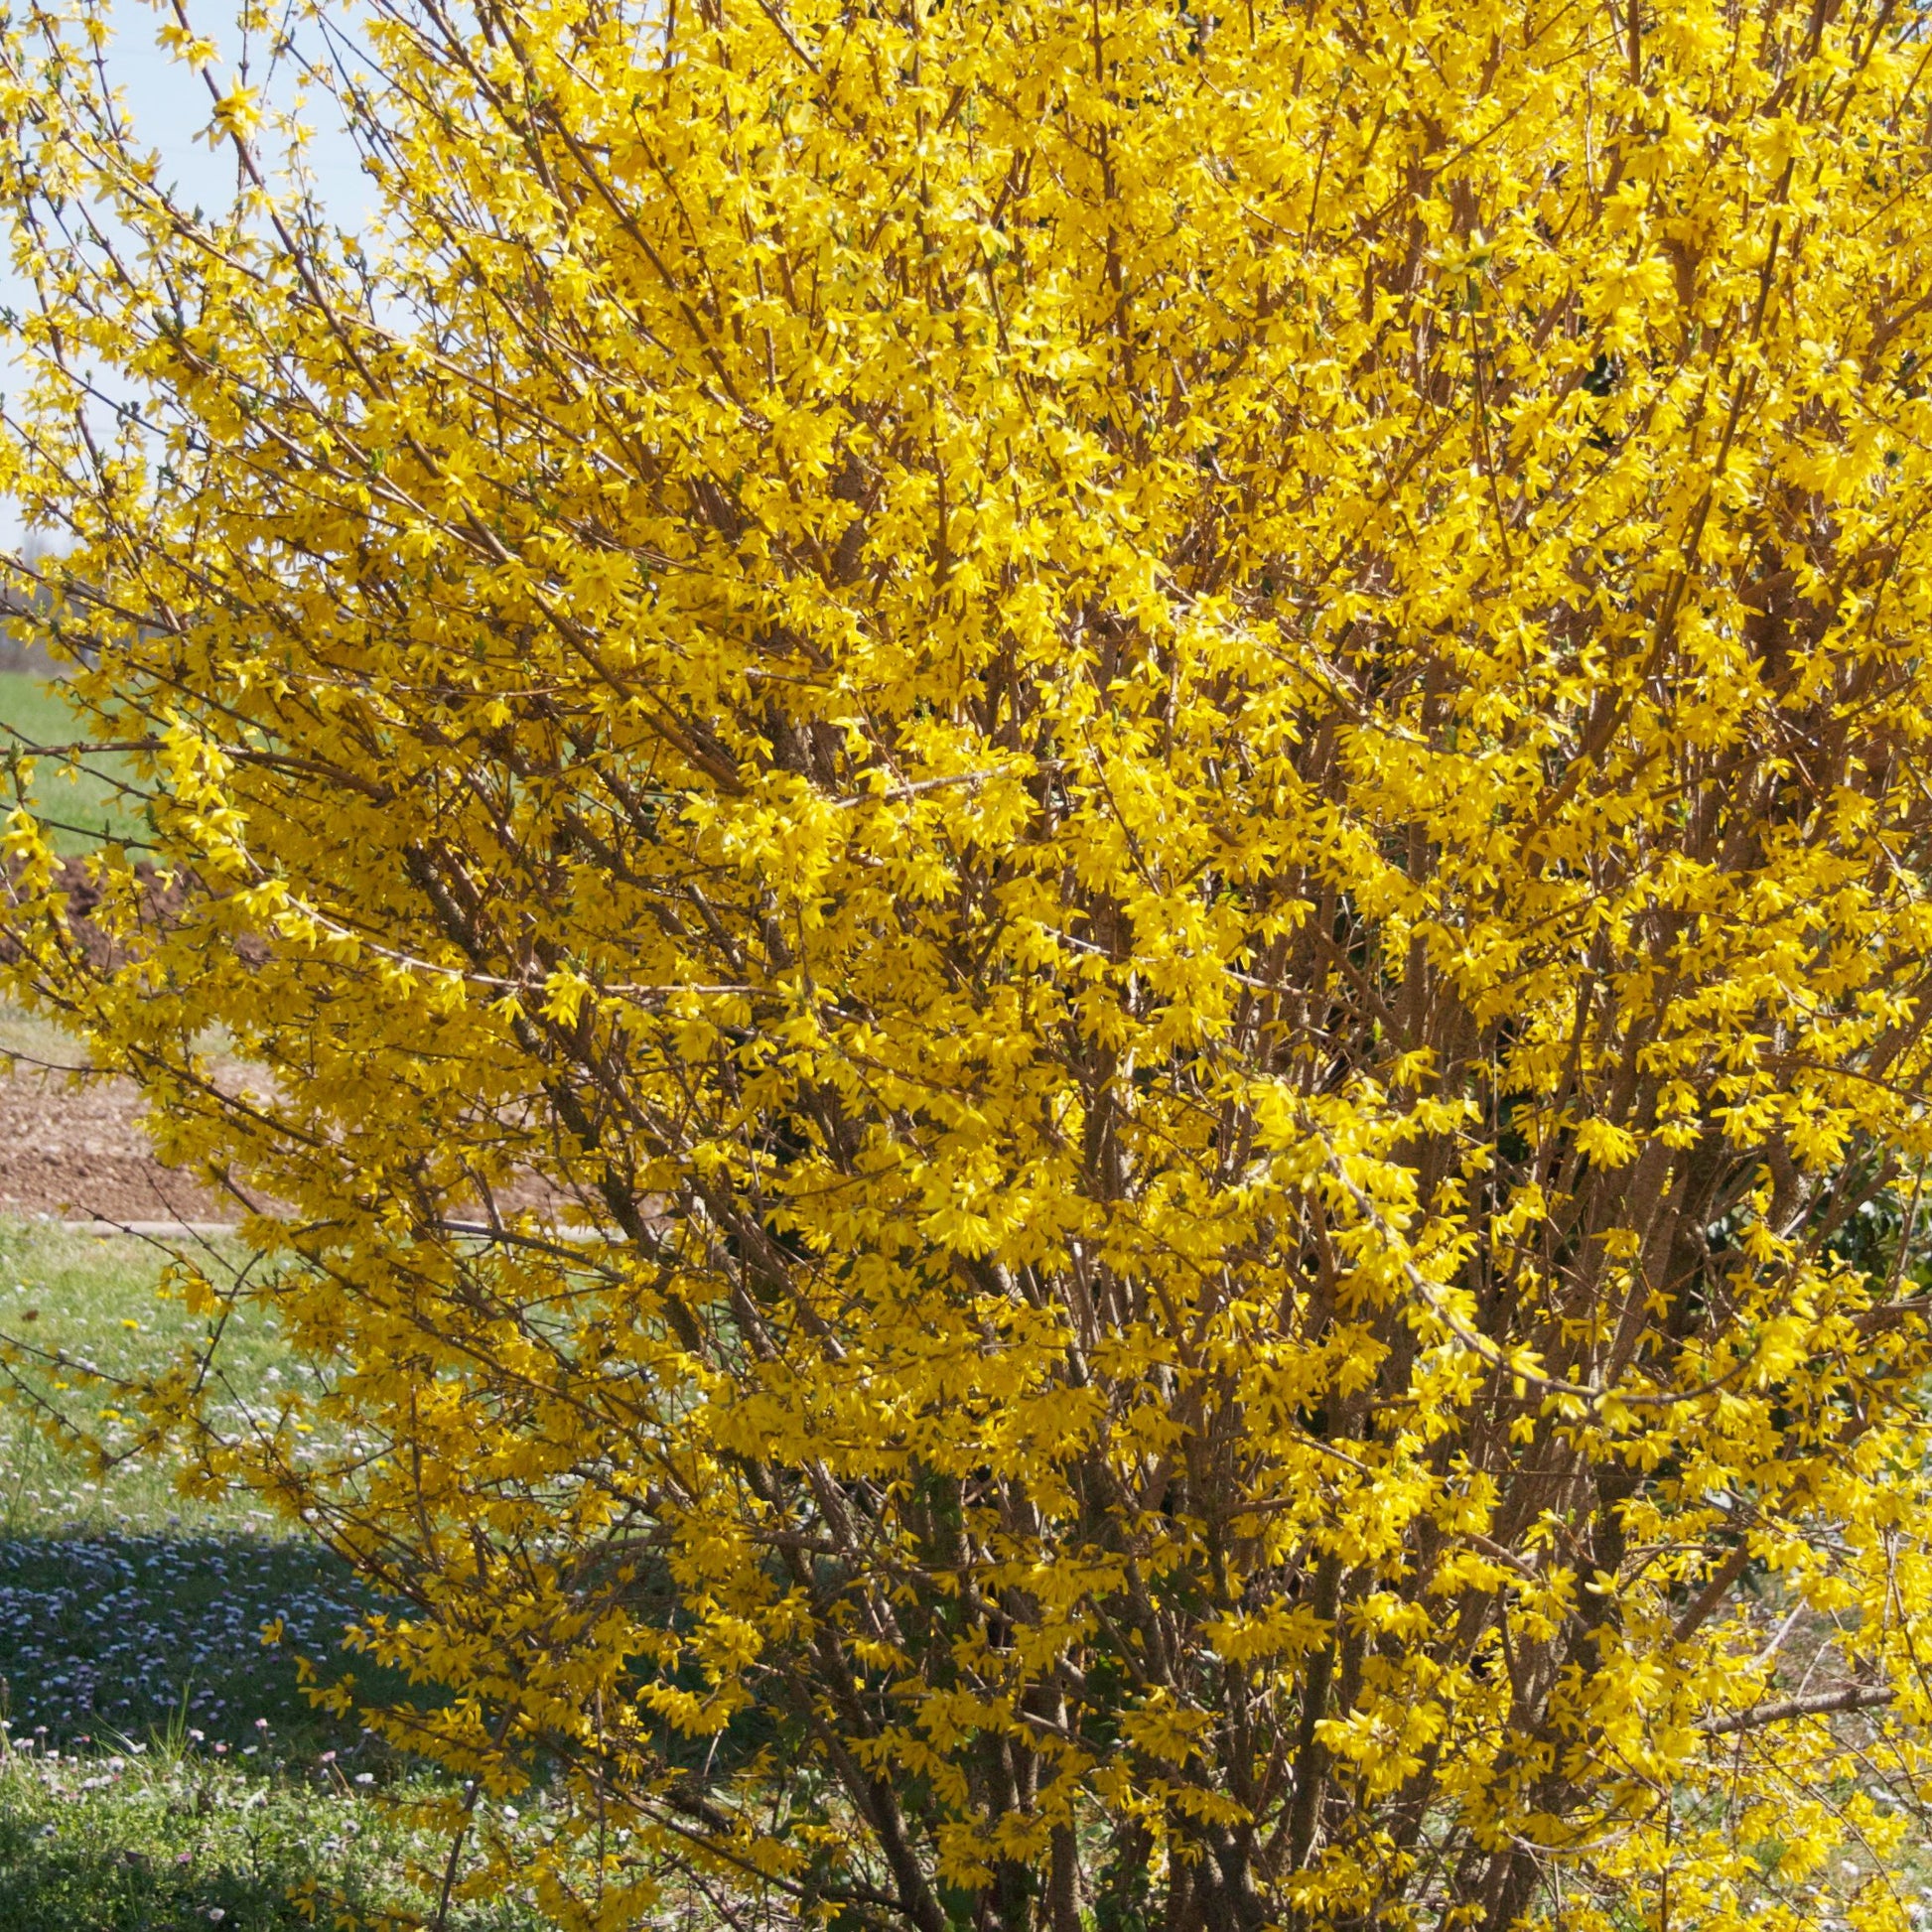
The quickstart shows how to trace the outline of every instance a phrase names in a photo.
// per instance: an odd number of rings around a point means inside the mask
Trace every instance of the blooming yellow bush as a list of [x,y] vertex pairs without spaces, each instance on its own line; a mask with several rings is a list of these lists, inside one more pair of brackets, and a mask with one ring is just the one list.
[[[179,1272],[215,1338],[233,1297],[272,1310],[306,1378],[244,1427],[218,1401],[219,1353],[146,1392],[151,1418],[302,1517],[397,1599],[362,1641],[444,1691],[378,1722],[471,1779],[472,1831],[533,1772],[572,1794],[577,1825],[518,1876],[567,1924],[639,1924],[670,1884],[734,1917],[858,1928],[1752,1927],[1903,1923],[1886,1867],[1928,1776],[1927,1301],[1916,1262],[1932,1006],[1931,40],[1893,0],[1252,0],[1216,12],[1103,0],[376,0],[335,85],[382,195],[380,234],[341,234],[284,166],[294,133],[225,20],[166,30],[241,185],[215,215],[174,204],[91,62],[104,8],[16,10],[0,43],[0,176],[25,303],[0,487],[65,547],[47,594],[87,730],[147,774],[152,845],[103,852],[91,946],[32,812],[8,820],[10,985],[144,1084],[161,1147],[233,1196],[260,1261],[234,1283]],[[202,1057],[213,1025],[262,1075],[241,1093]],[[187,894],[156,920],[150,859]]]

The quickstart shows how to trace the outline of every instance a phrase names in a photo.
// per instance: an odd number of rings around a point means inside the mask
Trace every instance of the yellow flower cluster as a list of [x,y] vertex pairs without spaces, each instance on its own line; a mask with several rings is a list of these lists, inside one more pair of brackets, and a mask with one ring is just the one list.
[[[182,1274],[213,1336],[237,1296],[273,1314],[316,1390],[237,1433],[191,1362],[145,1401],[222,1478],[274,1495],[398,1598],[359,1640],[450,1693],[371,1720],[499,1795],[541,1771],[577,1821],[518,1878],[566,1925],[639,1924],[677,1884],[775,1923],[947,1932],[1572,1927],[1902,1926],[1885,1867],[1932,1776],[1923,1174],[1932,959],[1932,120],[1923,12],[1888,0],[371,0],[362,77],[336,83],[383,202],[378,234],[339,234],[286,166],[294,124],[235,74],[230,22],[168,30],[242,185],[216,216],[178,207],[101,88],[91,0],[63,0],[0,27],[0,184],[22,287],[0,490],[63,544],[43,591],[88,727],[144,772],[153,843],[101,854],[88,933],[29,809],[6,821],[8,982],[144,1084],[161,1147],[233,1194],[261,1261],[234,1284]],[[239,1094],[203,1057],[214,1025],[262,1074]]]

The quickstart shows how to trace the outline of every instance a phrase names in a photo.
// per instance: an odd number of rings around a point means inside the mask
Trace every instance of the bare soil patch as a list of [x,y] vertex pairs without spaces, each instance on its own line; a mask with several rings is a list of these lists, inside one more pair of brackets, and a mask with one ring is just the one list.
[[[76,1083],[69,1073],[81,1050],[56,1028],[0,1004],[0,1219],[48,1218],[70,1222],[157,1223],[233,1222],[242,1208],[155,1158],[142,1126],[140,1094],[131,1080],[90,1075]],[[64,860],[60,880],[74,937],[99,968],[118,964],[118,950],[89,916],[101,897],[80,860]],[[554,1188],[533,1174],[498,1189],[494,1205],[499,1213],[532,1209],[563,1223],[580,1218]],[[138,867],[145,889],[140,917],[162,925],[179,915],[185,894],[180,884]],[[230,1091],[262,1083],[263,1070],[220,1057],[211,1069],[218,1084]],[[489,1218],[479,1204],[458,1210],[469,1217]]]
[[[140,1124],[141,1100],[132,1081],[91,1076],[77,1083],[68,1071],[82,1055],[78,1046],[56,1028],[0,1006],[0,1217],[127,1222],[231,1220],[235,1204],[218,1202],[199,1182],[157,1161]],[[89,916],[101,897],[81,859],[61,860],[59,886],[65,892],[75,937],[97,966],[116,964],[116,950]],[[142,917],[161,923],[179,913],[183,889],[137,867],[146,889]]]
[[[66,1074],[30,1065],[23,1059],[10,1074],[0,1070],[0,1218],[111,1221],[115,1222],[235,1219],[234,1203],[220,1203],[190,1177],[156,1160],[140,1124],[139,1092],[127,1080],[93,1078],[76,1087]],[[0,1024],[0,1046],[52,1060],[57,1054],[33,1049],[59,1040],[19,1042],[24,1027]]]

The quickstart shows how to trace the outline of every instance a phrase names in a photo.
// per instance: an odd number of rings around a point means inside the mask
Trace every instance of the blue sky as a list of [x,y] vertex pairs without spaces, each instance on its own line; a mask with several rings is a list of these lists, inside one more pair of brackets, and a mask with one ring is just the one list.
[[[227,148],[211,149],[201,137],[208,122],[210,102],[203,81],[163,52],[155,38],[163,23],[174,23],[172,6],[153,7],[142,0],[115,0],[109,10],[116,30],[108,68],[121,88],[141,139],[161,151],[168,174],[193,199],[219,200],[233,189],[233,160]],[[367,207],[367,185],[359,171],[353,149],[330,116],[328,99],[312,94],[307,119],[316,127],[311,159],[326,201],[344,220],[359,216]],[[227,6],[189,8],[197,29],[221,45],[230,72],[241,51]],[[257,44],[250,81],[263,79],[262,49]],[[286,68],[270,80],[270,92],[281,94],[289,77]],[[339,9],[343,29],[353,34],[353,9]]]

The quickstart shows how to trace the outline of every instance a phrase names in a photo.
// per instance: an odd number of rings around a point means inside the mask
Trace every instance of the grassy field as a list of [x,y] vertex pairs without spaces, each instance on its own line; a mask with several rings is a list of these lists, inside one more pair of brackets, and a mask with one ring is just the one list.
[[[85,767],[63,768],[57,759],[41,759],[30,794],[36,811],[52,826],[56,850],[70,855],[84,853],[107,839],[134,840],[140,836],[144,819],[126,789],[134,777],[125,758],[92,756],[85,759]],[[7,760],[24,743],[69,744],[82,736],[57,687],[30,672],[0,672],[0,809],[12,802]]]
[[[265,1769],[224,1763],[192,1744],[176,1750],[165,1739],[44,1759],[23,1751],[0,1763],[0,1932],[261,1932],[319,1924],[396,1928],[422,1924],[433,1907],[435,1879],[448,1845],[410,1823],[408,1798],[429,1786],[403,1781],[366,1793],[334,1770],[281,1763]],[[455,1901],[447,1919],[450,1932],[531,1932],[545,1923],[524,1900]],[[540,1828],[540,1813],[530,1812],[526,1829]]]
[[[298,1531],[242,1497],[195,1503],[178,1494],[166,1466],[136,1459],[99,1474],[15,1410],[0,1408],[0,1932],[145,1932],[218,1924],[226,1931],[308,1924],[299,1900],[313,1886],[323,1922],[407,1925],[431,1902],[424,1887],[448,1846],[409,1821],[407,1800],[441,1788],[360,1730],[315,1713],[296,1686],[297,1654],[326,1665],[345,1625],[369,1599],[343,1568]],[[153,1294],[162,1256],[148,1244],[0,1222],[0,1331],[55,1347],[112,1376],[138,1368],[178,1342],[189,1316]],[[289,1368],[269,1337],[240,1326],[228,1337],[226,1401],[235,1413],[272,1404]],[[504,1932],[544,1923],[523,1900],[500,1898],[452,1910],[449,1927]],[[107,1398],[52,1377],[46,1392],[70,1418],[98,1423]],[[541,1800],[523,1805],[511,1831],[541,1830]],[[279,1617],[288,1627],[279,1647],[264,1647],[261,1627]]]
[[[177,1494],[168,1465],[137,1457],[99,1475],[20,1412],[0,1413],[0,1690],[15,1737],[37,1736],[61,1746],[113,1732],[141,1736],[179,1710],[221,1750],[252,1750],[259,1717],[302,1747],[354,1749],[360,1738],[328,1735],[296,1687],[292,1657],[329,1649],[367,1600],[338,1564],[245,1498],[196,1504]],[[190,1319],[181,1307],[152,1297],[162,1255],[147,1244],[18,1225],[0,1228],[0,1327],[112,1377],[171,1353]],[[269,1340],[242,1322],[224,1337],[225,1408],[236,1423],[255,1405],[271,1406],[284,1371]],[[108,1445],[130,1442],[123,1425],[100,1417],[113,1395],[55,1379],[48,1396],[73,1421],[100,1427]],[[289,1632],[282,1651],[263,1647],[261,1628],[280,1616]]]

